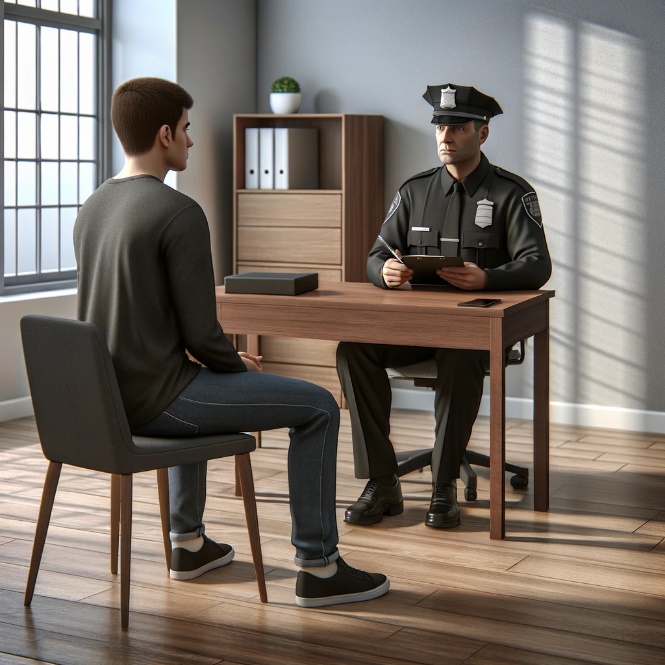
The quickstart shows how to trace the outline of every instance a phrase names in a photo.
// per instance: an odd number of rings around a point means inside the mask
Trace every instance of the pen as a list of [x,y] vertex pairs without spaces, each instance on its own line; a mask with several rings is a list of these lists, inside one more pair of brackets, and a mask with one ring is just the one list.
[[388,250],[393,256],[396,259],[401,263],[403,264],[404,263],[402,259],[398,256],[396,252],[382,237],[383,236],[378,235],[378,240],[382,241],[381,242]]

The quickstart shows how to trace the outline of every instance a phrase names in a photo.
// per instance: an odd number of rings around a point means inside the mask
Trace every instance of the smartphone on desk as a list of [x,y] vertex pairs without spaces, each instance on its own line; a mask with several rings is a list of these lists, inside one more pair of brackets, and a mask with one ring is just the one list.
[[479,298],[468,301],[460,302],[459,301],[458,306],[463,307],[482,307],[480,308],[488,307],[501,302],[501,299]]

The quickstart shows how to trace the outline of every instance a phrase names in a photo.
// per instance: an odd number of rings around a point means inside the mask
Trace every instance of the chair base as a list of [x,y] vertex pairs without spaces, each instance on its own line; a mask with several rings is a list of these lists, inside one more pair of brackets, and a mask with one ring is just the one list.
[[[477,497],[477,476],[471,465],[490,468],[490,456],[467,449],[460,468],[460,477],[465,486],[464,497],[466,501],[475,501]],[[399,477],[431,465],[432,448],[398,452],[396,456],[398,464],[397,475]],[[510,479],[511,486],[516,489],[524,489],[528,486],[529,474],[528,468],[506,462],[504,468],[506,472],[514,474]]]

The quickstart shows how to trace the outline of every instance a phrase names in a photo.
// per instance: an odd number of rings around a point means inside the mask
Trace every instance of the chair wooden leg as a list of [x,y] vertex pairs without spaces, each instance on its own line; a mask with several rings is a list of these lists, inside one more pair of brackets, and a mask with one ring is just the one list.
[[268,602],[263,564],[258,519],[254,488],[254,484],[249,452],[235,456],[236,464],[236,471],[240,480],[251,549],[257,580],[261,602]]
[[111,474],[111,495],[110,518],[111,522],[110,529],[110,555],[111,573],[117,576],[118,570],[119,539],[120,533],[120,507],[121,503],[120,490],[120,476],[117,474]]
[[129,614],[130,580],[131,558],[132,514],[132,482],[133,478],[132,474],[124,474],[120,476],[121,490],[121,561],[120,565],[121,573],[121,626],[124,631],[128,628]]
[[48,467],[43,490],[32,553],[24,601],[24,606],[29,607],[31,603],[38,574],[54,501],[60,475],[62,463],[50,461]]
[[172,548],[170,538],[170,514],[169,491],[168,468],[157,469],[157,480],[163,541],[167,570],[170,570],[171,556]]
[[242,497],[242,490],[239,471],[237,459],[236,456],[235,473],[235,497]]

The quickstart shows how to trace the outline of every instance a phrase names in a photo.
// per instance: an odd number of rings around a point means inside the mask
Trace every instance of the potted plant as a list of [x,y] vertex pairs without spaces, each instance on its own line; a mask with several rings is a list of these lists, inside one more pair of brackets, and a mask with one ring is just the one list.
[[273,113],[278,114],[284,114],[295,113],[299,110],[301,102],[300,84],[294,79],[290,77],[281,77],[274,81],[271,87],[270,100],[270,106]]

